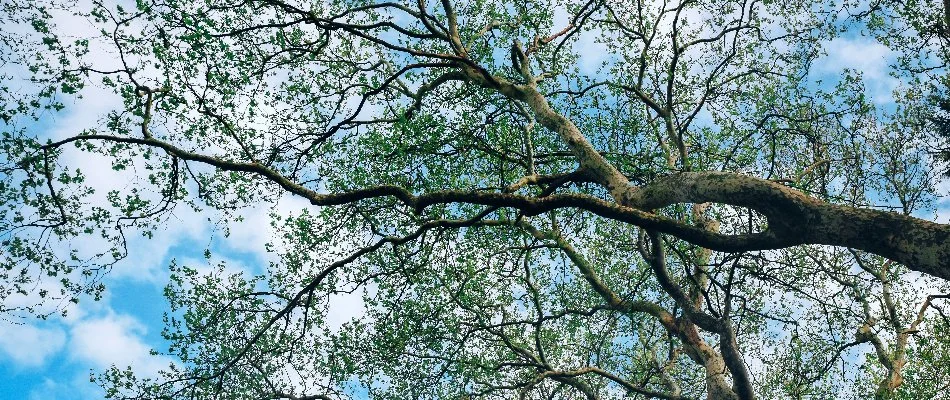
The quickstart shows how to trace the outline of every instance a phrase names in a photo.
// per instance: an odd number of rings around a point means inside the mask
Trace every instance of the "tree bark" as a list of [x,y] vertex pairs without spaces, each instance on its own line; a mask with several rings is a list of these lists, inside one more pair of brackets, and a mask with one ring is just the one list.
[[[711,202],[749,208],[761,213],[768,219],[768,227],[764,233],[774,237],[757,246],[752,244],[747,250],[786,247],[801,244],[820,244],[855,248],[885,257],[901,263],[913,270],[950,280],[950,226],[936,223],[898,213],[829,204],[810,197],[792,188],[767,180],[727,172],[694,172],[670,175],[644,187],[631,187],[623,201],[626,205],[643,210],[654,209],[677,203],[696,203]],[[696,243],[720,251],[735,251],[713,243]]]
[[[674,236],[702,247],[723,252],[733,252],[778,249],[804,244],[818,244],[855,248],[900,262],[915,271],[950,280],[950,226],[892,212],[829,204],[810,197],[794,189],[768,180],[727,172],[688,172],[669,175],[642,187],[628,186],[623,190],[614,190],[615,203],[583,194],[552,195],[540,198],[513,194],[472,190],[442,191],[415,195],[400,187],[386,185],[330,194],[318,193],[259,163],[236,162],[188,151],[166,142],[151,138],[140,139],[105,135],[84,135],[48,144],[44,148],[58,147],[79,140],[101,140],[143,145],[162,149],[170,154],[188,161],[202,162],[225,170],[253,173],[271,181],[317,205],[339,205],[370,198],[395,197],[419,211],[430,205],[456,202],[516,208],[532,216],[559,208],[580,208],[603,217],[621,221]],[[763,214],[768,220],[768,228],[764,232],[742,235],[728,235],[711,232],[701,228],[654,214],[651,210],[678,203],[702,203],[706,202],[725,204],[753,209]],[[597,165],[601,160],[587,159]]]
[[891,212],[828,204],[787,186],[768,180],[727,172],[683,172],[664,177],[643,187],[631,186],[623,174],[597,151],[573,122],[556,112],[532,83],[521,85],[467,66],[462,66],[462,72],[468,79],[486,87],[494,88],[507,97],[526,103],[541,124],[558,135],[576,157],[581,168],[588,172],[592,180],[606,187],[617,205],[643,211],[647,211],[678,203],[717,203],[750,208],[768,217],[768,229],[762,233],[749,235],[721,235],[668,220],[654,224],[648,216],[639,215],[627,221],[640,226],[669,234],[703,247],[718,251],[729,252],[777,249],[803,244],[820,244],[856,248],[900,262],[913,270],[950,280],[950,226]]

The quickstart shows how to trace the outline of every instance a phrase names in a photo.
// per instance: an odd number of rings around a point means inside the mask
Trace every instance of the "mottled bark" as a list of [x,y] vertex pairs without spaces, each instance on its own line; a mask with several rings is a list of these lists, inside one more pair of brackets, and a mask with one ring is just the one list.
[[[950,226],[944,225],[897,213],[829,204],[810,197],[794,189],[768,180],[728,172],[696,172],[670,175],[644,187],[631,187],[623,201],[625,205],[644,210],[654,209],[677,203],[697,203],[710,202],[750,208],[763,214],[768,219],[768,227],[764,233],[772,238],[745,248],[748,250],[787,247],[800,244],[820,244],[856,248],[897,261],[914,270],[950,280]],[[743,246],[738,243],[738,249],[721,248],[715,243],[708,243],[712,249],[727,251],[741,250]]]
[[608,189],[615,202],[621,206],[647,211],[678,203],[717,203],[750,208],[765,215],[769,224],[765,232],[746,236],[711,233],[699,228],[679,226],[638,225],[670,234],[709,249],[728,252],[747,251],[784,248],[801,244],[821,244],[856,248],[898,261],[917,271],[950,280],[950,226],[940,224],[896,213],[829,204],[810,197],[795,189],[772,181],[730,172],[684,172],[660,178],[643,187],[631,186],[623,174],[599,153],[572,122],[553,110],[528,77],[528,84],[516,84],[502,78],[488,75],[478,69],[463,65],[464,74],[471,80],[483,86],[493,88],[512,99],[526,103],[543,126],[559,135],[591,179]]
[[[580,208],[601,216],[672,235],[697,245],[717,251],[733,252],[778,249],[804,244],[820,244],[855,248],[895,260],[913,270],[950,280],[950,226],[896,213],[829,204],[810,197],[794,189],[768,180],[727,172],[695,172],[670,175],[643,187],[628,186],[622,191],[614,190],[616,203],[580,194],[554,195],[538,198],[513,194],[468,190],[434,192],[415,195],[400,187],[384,185],[340,193],[326,194],[316,192],[301,185],[262,164],[235,162],[187,151],[166,142],[151,138],[140,139],[105,135],[84,135],[49,144],[46,148],[58,147],[79,140],[100,140],[144,145],[161,149],[184,160],[204,163],[224,170],[254,173],[279,185],[289,192],[302,196],[315,205],[337,205],[378,197],[395,197],[420,211],[429,205],[458,202],[515,208],[534,215],[560,208]],[[764,232],[742,235],[723,235],[654,214],[650,210],[678,203],[702,203],[706,202],[725,204],[753,209],[768,217],[768,227]],[[615,178],[597,177],[595,172],[586,170],[594,181],[607,181]]]

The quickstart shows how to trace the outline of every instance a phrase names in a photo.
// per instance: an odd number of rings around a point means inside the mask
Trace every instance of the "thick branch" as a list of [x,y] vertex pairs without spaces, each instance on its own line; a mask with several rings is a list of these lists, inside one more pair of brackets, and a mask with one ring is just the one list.
[[[809,197],[791,188],[766,180],[733,173],[719,172],[679,173],[662,178],[644,187],[628,187],[616,197],[621,197],[621,205],[583,194],[561,194],[538,198],[521,195],[473,190],[453,190],[414,195],[403,187],[383,185],[339,193],[322,194],[305,187],[266,165],[232,161],[188,151],[154,138],[134,138],[105,135],[82,135],[49,144],[43,147],[49,149],[80,140],[99,140],[144,145],[161,149],[184,160],[204,163],[224,170],[254,173],[279,185],[286,190],[310,200],[311,204],[325,206],[346,204],[370,198],[394,197],[420,212],[432,204],[466,203],[519,209],[528,215],[536,215],[560,208],[582,209],[603,217],[628,223],[674,236],[700,246],[718,251],[731,252],[777,249],[802,244],[820,244],[855,248],[898,261],[917,271],[950,280],[950,226],[940,224],[896,213],[828,204]],[[765,232],[740,235],[723,235],[646,211],[677,203],[699,203],[710,202],[752,208],[768,217],[769,227]],[[599,176],[600,171],[587,169],[590,176]]]
[[600,154],[587,139],[573,122],[556,111],[552,108],[542,93],[537,90],[532,84],[522,85],[515,84],[501,77],[493,76],[489,80],[482,71],[468,66],[462,65],[462,71],[470,80],[483,86],[496,89],[502,94],[511,99],[523,102],[530,108],[535,115],[536,120],[547,129],[558,134],[561,139],[568,147],[577,159],[581,169],[589,170],[596,181],[608,189],[613,197],[618,200],[629,186],[629,182],[623,174]]
[[[786,247],[799,244],[820,244],[856,248],[900,262],[917,271],[950,280],[950,226],[940,224],[896,213],[829,204],[807,196],[799,191],[767,180],[726,172],[696,172],[670,175],[644,187],[630,189],[622,204],[639,209],[650,210],[678,203],[699,203],[710,202],[750,208],[763,214],[768,218],[768,228],[765,233],[770,233],[772,237],[767,246]],[[701,246],[721,251],[731,251],[711,243],[693,242]],[[745,250],[762,250],[751,245]]]

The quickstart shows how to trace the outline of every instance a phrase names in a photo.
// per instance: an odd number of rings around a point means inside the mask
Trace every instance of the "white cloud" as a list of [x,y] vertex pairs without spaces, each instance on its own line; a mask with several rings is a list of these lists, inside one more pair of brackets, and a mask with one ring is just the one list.
[[[312,207],[308,201],[296,195],[284,194],[275,204],[261,204],[244,210],[242,214],[243,221],[230,223],[230,235],[222,241],[230,249],[245,252],[254,253],[260,261],[272,261],[275,255],[266,253],[265,245],[275,237],[276,231],[271,225],[270,213],[274,211],[283,216],[290,215]],[[280,242],[275,240],[274,244],[277,249],[281,249]]]
[[48,358],[63,348],[65,341],[65,334],[60,328],[40,328],[29,324],[19,325],[9,324],[0,329],[0,352],[13,361],[17,366],[26,367],[39,367],[44,365]]
[[88,374],[84,372],[73,375],[71,379],[64,379],[58,375],[56,378],[45,378],[42,384],[35,387],[30,391],[26,398],[30,400],[39,400],[56,399],[60,400],[69,399],[89,399],[104,398],[103,390],[90,384]]
[[329,295],[329,306],[326,318],[326,327],[329,332],[339,332],[342,325],[350,321],[354,318],[362,316],[366,311],[362,296],[363,292],[359,290],[349,293],[337,293]]
[[73,326],[71,331],[70,346],[71,356],[78,361],[90,364],[99,370],[115,365],[121,368],[131,366],[138,372],[147,375],[153,375],[159,370],[168,366],[168,358],[150,355],[150,347],[143,342],[142,338],[147,332],[146,327],[130,316],[111,313],[104,317],[82,321]]
[[820,74],[840,75],[845,68],[862,72],[868,93],[877,104],[893,103],[892,91],[900,84],[899,80],[889,75],[890,64],[894,61],[895,54],[885,46],[871,38],[858,37],[856,38],[836,38],[826,44],[825,48],[827,55],[816,61],[816,71]]
[[889,60],[893,57],[893,52],[884,45],[870,38],[835,38],[826,45],[827,56],[830,63],[826,64],[819,64],[819,68],[832,71],[847,68],[860,70],[869,78],[881,78],[887,76]]
[[943,201],[938,203],[938,207],[935,212],[935,217],[934,221],[938,223],[945,224],[950,223],[950,203]]

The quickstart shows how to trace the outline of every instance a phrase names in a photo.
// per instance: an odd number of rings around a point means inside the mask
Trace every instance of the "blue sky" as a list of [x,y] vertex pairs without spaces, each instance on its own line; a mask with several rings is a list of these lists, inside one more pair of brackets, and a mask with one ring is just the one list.
[[[128,236],[129,256],[115,266],[105,279],[107,290],[101,302],[84,297],[77,305],[68,305],[65,319],[55,314],[46,321],[31,318],[9,321],[0,319],[0,395],[0,399],[101,399],[104,392],[89,380],[91,373],[98,373],[115,364],[121,368],[131,365],[138,371],[152,373],[167,365],[172,359],[148,355],[151,349],[166,350],[168,345],[161,338],[163,313],[169,308],[163,294],[171,260],[200,270],[223,261],[231,268],[253,273],[261,273],[272,255],[264,250],[271,233],[268,214],[274,207],[283,214],[297,211],[307,205],[303,200],[285,197],[274,206],[251,207],[242,211],[243,221],[231,224],[231,233],[228,237],[214,224],[221,216],[212,212],[197,213],[184,205],[178,206],[164,225],[149,239],[134,233]],[[76,134],[79,129],[99,125],[96,119],[106,111],[121,105],[113,94],[91,87],[84,100],[72,102],[63,112],[49,115],[29,128],[38,135],[54,139]],[[92,201],[104,201],[105,194],[112,189],[128,189],[131,171],[113,171],[107,158],[82,152],[70,147],[63,153],[62,162],[83,170],[88,184],[97,189]],[[95,239],[82,239],[71,244],[80,248],[96,246]],[[203,257],[204,248],[210,248],[214,255],[209,261]],[[360,309],[357,304],[345,309]]]
[[[4,377],[0,383],[0,400],[27,399],[79,399],[102,398],[102,391],[89,381],[90,371],[100,371],[114,364],[123,367],[130,364],[141,371],[154,371],[171,360],[148,355],[150,348],[161,350],[167,346],[161,339],[162,315],[168,307],[162,295],[168,265],[172,259],[196,268],[209,263],[200,255],[209,243],[216,256],[210,261],[226,260],[231,267],[259,272],[270,256],[263,250],[270,233],[267,206],[245,210],[245,221],[232,227],[232,235],[226,238],[207,221],[217,219],[215,215],[195,214],[182,207],[175,212],[177,218],[159,231],[153,240],[135,237],[130,244],[130,257],[119,264],[106,280],[108,291],[100,303],[86,298],[72,308],[67,318],[52,317],[49,321],[25,320],[17,326],[0,321],[0,373]],[[887,74],[887,64],[894,57],[884,47],[867,38],[851,37],[838,39],[830,44],[828,57],[817,64],[817,72],[833,76],[844,67],[855,68],[864,72],[870,96],[887,100],[898,82]],[[93,92],[58,115],[52,115],[39,126],[46,137],[61,137],[76,133],[71,129],[97,124],[94,117],[116,105],[114,97]],[[64,156],[69,162],[82,166],[101,194],[120,184],[126,178],[108,168],[108,161],[73,151]],[[307,206],[300,199],[286,198],[278,204],[278,212],[290,212]],[[340,314],[330,319],[339,322],[360,312],[359,303],[342,304]],[[938,222],[947,222],[950,214],[946,206],[938,211]],[[593,55],[584,59],[589,66],[599,63]]]
[[[152,373],[171,362],[169,358],[149,356],[149,349],[164,350],[168,348],[161,336],[163,315],[169,307],[162,293],[167,280],[167,267],[174,258],[178,263],[201,269],[223,261],[231,268],[259,274],[269,257],[263,248],[270,229],[267,217],[268,208],[262,207],[247,210],[245,222],[233,225],[231,237],[225,237],[208,222],[206,215],[188,215],[183,220],[202,222],[193,226],[172,223],[158,232],[154,239],[134,238],[130,244],[130,257],[117,265],[106,280],[107,292],[100,302],[84,299],[70,308],[66,318],[55,316],[46,321],[26,319],[16,326],[5,322],[0,331],[0,374],[6,378],[0,381],[0,399],[79,399],[102,398],[103,391],[89,381],[90,373],[97,373],[113,364],[122,367],[131,365],[138,371]],[[292,207],[300,208],[301,204],[289,200],[280,202],[278,208],[290,213]],[[214,255],[210,261],[203,258],[203,250],[209,243]],[[351,304],[340,309],[348,313],[359,309],[359,304]]]
[[4,337],[5,357],[0,366],[0,374],[7,378],[1,384],[0,399],[38,399],[42,398],[75,399],[102,398],[101,390],[89,382],[89,373],[110,364],[125,362],[136,364],[149,363],[145,360],[148,348],[162,346],[160,321],[167,306],[162,296],[161,288],[151,282],[115,280],[107,300],[78,320],[69,322],[57,320],[12,329],[9,333],[19,338]]

